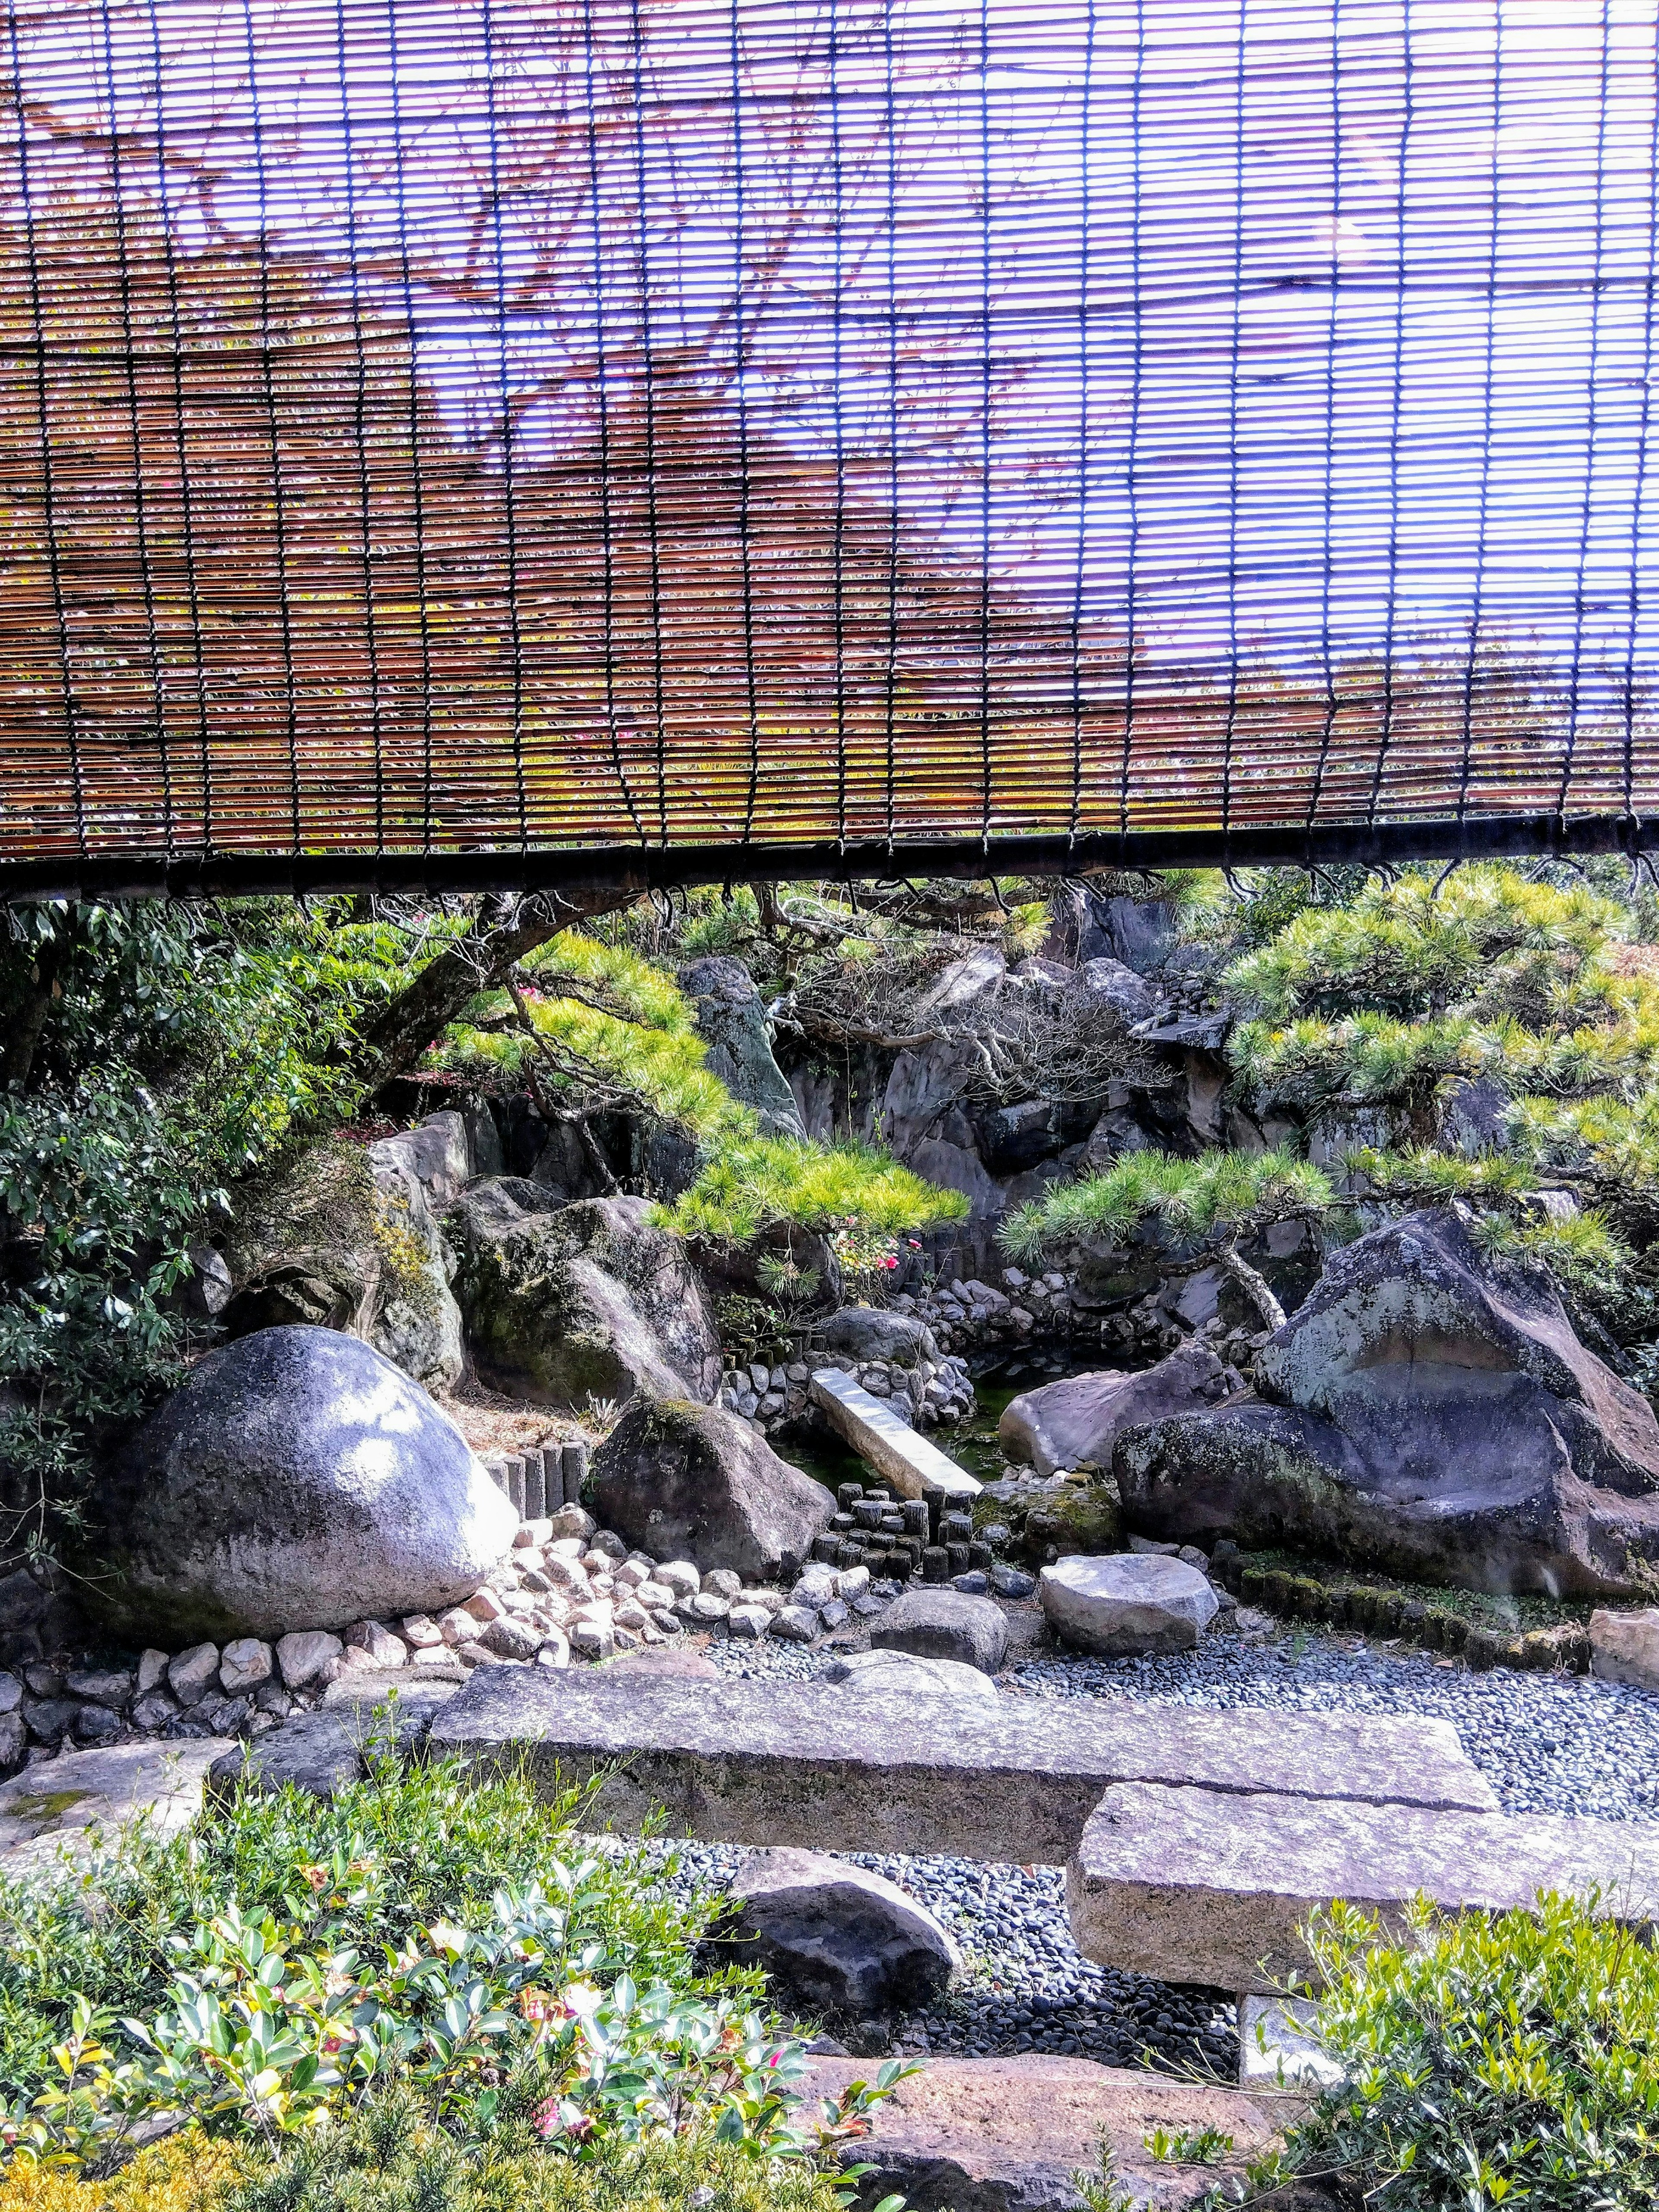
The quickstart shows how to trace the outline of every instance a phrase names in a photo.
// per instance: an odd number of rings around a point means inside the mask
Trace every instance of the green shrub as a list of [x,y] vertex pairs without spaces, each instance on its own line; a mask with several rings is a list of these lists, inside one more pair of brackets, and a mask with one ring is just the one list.
[[0,1882],[0,2095],[29,2096],[51,2068],[51,2050],[68,2031],[77,1993],[99,2014],[143,2016],[158,2009],[181,1942],[234,1898],[246,1917],[337,1929],[341,1948],[397,1948],[440,1917],[476,1923],[502,1886],[555,1885],[568,1862],[580,1866],[582,1923],[602,1945],[599,1978],[623,1972],[691,1988],[690,1948],[707,1921],[706,1905],[670,1898],[659,1874],[635,1856],[584,1856],[569,1826],[580,1800],[542,1802],[522,1773],[465,1784],[457,1768],[438,1761],[400,1769],[386,1761],[379,1771],[325,1801],[293,1790],[269,1796],[244,1791],[185,1834],[164,1841],[131,1833],[119,1854],[83,1877]]
[[1315,1919],[1308,1936],[1316,1968],[1319,2040],[1345,2069],[1346,2087],[1322,2094],[1278,2159],[1255,2171],[1255,2200],[1264,2203],[1294,2174],[1339,2176],[1351,2197],[1385,2212],[1648,2212],[1659,2200],[1659,1958],[1639,1937],[1600,1913],[1601,1899],[1540,1896],[1537,1912],[1443,1916],[1419,1899],[1401,1942],[1381,1941],[1376,1917],[1343,1905]]
[[0,1209],[8,1249],[0,1292],[0,1371],[18,1388],[0,1419],[0,1564],[74,1526],[90,1464],[111,1425],[131,1420],[173,1375],[187,1347],[185,1324],[170,1295],[189,1267],[188,1247],[224,1220],[226,1188],[278,1152],[297,1125],[325,1123],[356,1103],[342,1061],[362,1006],[386,995],[407,970],[408,942],[398,930],[333,919],[287,902],[246,902],[204,908],[147,902],[108,907],[52,901],[0,915]]
[[83,2168],[15,2164],[0,2180],[0,2212],[843,2212],[845,2193],[816,2160],[756,2154],[752,2146],[721,2138],[707,2123],[679,2136],[600,2143],[582,2157],[550,2150],[533,2126],[510,2115],[483,2140],[459,2138],[431,2123],[407,2089],[396,2087],[378,2093],[324,2134],[288,2145],[274,2161],[254,2146],[189,2129],[148,2149],[107,2178],[88,2177]]
[[8,1886],[3,1897],[6,2097],[0,2132],[17,2166],[100,2160],[161,2113],[288,2159],[294,2140],[338,2124],[368,2100],[406,2116],[441,2167],[449,2156],[437,2133],[462,2144],[502,2139],[584,2158],[664,2136],[710,2135],[764,2161],[817,2160],[850,2134],[902,2071],[895,2064],[813,2116],[803,2102],[804,2056],[760,2001],[760,1976],[737,1969],[701,1976],[693,1955],[711,1900],[674,1901],[642,1855],[593,1853],[568,1824],[581,1801],[539,1805],[521,1775],[478,1785],[443,1765],[403,1770],[387,1757],[368,1779],[325,1802],[290,1790],[269,1798],[244,1793],[172,1841],[139,1836],[82,1876]]
[[144,2149],[109,2175],[89,2175],[82,2166],[49,2166],[18,2160],[0,2178],[0,2212],[217,2212],[231,2188],[267,2163],[249,2144],[207,2136],[201,2130],[190,2128]]

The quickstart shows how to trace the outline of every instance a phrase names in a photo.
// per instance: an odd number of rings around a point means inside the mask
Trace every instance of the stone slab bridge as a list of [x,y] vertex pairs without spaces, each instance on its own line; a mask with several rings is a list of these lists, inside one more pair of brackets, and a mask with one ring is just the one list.
[[550,1796],[573,1783],[598,1782],[593,1815],[631,1832],[662,1807],[669,1832],[712,1841],[1065,1864],[1072,1927],[1083,1954],[1103,1965],[1249,1995],[1272,1992],[1308,1965],[1298,1930],[1312,1911],[1340,1898],[1374,1909],[1394,1928],[1419,1893],[1449,1908],[1531,1908],[1540,1888],[1601,1892],[1608,1911],[1644,1929],[1659,1923],[1659,1827],[1580,1819],[1505,1816],[1447,1722],[1344,1714],[1297,1716],[1062,1700],[849,1697],[835,1684],[713,1681],[618,1669],[584,1674],[481,1667],[433,1717],[430,1747],[480,1767],[525,1761]]

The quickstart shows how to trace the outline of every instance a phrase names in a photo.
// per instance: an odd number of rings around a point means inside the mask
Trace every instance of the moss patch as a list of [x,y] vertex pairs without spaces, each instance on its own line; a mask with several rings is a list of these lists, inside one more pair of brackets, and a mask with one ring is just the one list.
[[1407,1582],[1369,1571],[1357,1571],[1288,1553],[1271,1551],[1222,1553],[1215,1560],[1215,1572],[1243,1601],[1286,1619],[1304,1620],[1413,1642],[1462,1657],[1475,1669],[1502,1665],[1546,1672],[1560,1668],[1586,1673],[1590,1661],[1587,1622],[1598,1601],[1555,1601],[1535,1595],[1503,1595]]

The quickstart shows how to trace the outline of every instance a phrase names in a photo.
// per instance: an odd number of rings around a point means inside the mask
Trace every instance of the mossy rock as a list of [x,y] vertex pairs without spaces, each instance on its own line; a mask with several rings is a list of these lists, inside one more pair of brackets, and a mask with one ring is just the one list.
[[1115,1479],[1106,1474],[1085,1483],[1069,1483],[1058,1491],[1045,1492],[1026,1514],[1023,1534],[1024,1553],[1039,1565],[1047,1559],[1051,1547],[1059,1556],[1115,1553],[1125,1548],[1121,1500]]

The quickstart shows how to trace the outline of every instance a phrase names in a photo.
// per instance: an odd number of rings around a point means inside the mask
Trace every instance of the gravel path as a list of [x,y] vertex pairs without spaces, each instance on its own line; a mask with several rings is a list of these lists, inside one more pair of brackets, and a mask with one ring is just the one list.
[[[1659,1820],[1659,1697],[1578,1676],[1547,1676],[1500,1669],[1482,1674],[1436,1663],[1431,1654],[1364,1648],[1312,1631],[1255,1645],[1218,1635],[1194,1654],[1154,1660],[1104,1662],[1048,1654],[1018,1659],[1000,1680],[1005,1696],[1113,1698],[1209,1707],[1421,1715],[1449,1720],[1506,1811]],[[1101,1968],[1083,1959],[1070,1939],[1060,1869],[994,1866],[943,1857],[853,1856],[890,1877],[936,1912],[962,1946],[969,1969],[946,2008],[898,2026],[893,2047],[975,2054],[1032,2050],[1085,2056],[1117,2065],[1198,2061],[1229,2075],[1237,2067],[1237,2045],[1218,1993],[1178,1988]],[[820,1670],[823,1655],[797,1647],[714,1645],[708,1655],[725,1670],[751,1678],[810,1678]],[[728,1881],[741,1854],[692,1845],[702,1877]]]

